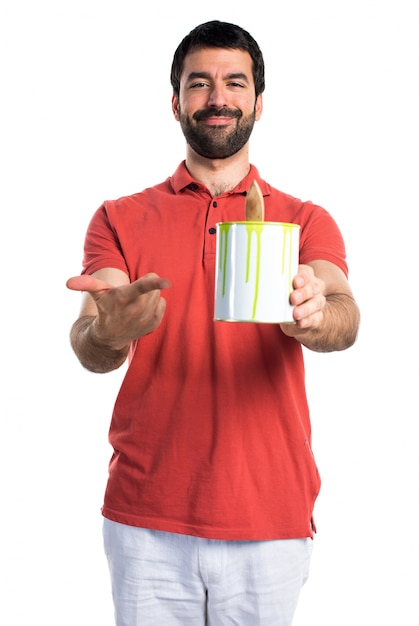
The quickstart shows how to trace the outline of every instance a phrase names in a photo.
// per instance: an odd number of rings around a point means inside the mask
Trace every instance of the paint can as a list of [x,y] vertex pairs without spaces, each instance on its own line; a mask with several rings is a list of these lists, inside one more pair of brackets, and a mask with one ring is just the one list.
[[298,270],[299,254],[299,225],[279,222],[260,222],[244,221],[217,223],[215,298],[214,321],[228,321],[274,323],[293,322],[292,307],[289,300],[292,289],[292,281]]

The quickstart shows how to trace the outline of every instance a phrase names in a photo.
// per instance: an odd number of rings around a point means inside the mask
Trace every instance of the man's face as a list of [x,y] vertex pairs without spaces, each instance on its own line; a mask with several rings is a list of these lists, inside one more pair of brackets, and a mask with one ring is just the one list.
[[262,111],[262,98],[260,94],[256,100],[251,57],[247,52],[233,49],[215,48],[205,48],[193,51],[185,57],[184,66],[180,81],[180,90],[179,97],[173,96],[172,105],[175,118],[179,121],[188,145],[199,155],[209,159],[224,159],[236,154],[247,142],[251,134],[255,121],[259,119]]

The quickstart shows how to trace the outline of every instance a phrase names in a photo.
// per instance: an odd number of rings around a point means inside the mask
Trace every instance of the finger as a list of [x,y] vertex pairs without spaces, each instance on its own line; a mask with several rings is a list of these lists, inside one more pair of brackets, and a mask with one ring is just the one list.
[[77,291],[86,291],[90,293],[97,293],[109,290],[114,286],[104,281],[98,279],[90,275],[82,275],[68,279],[66,283],[67,288]]
[[303,288],[307,281],[305,277],[305,276],[300,273],[296,275],[293,280],[293,285],[294,289],[299,289]]
[[308,300],[305,300],[302,305],[294,307],[293,314],[294,319],[298,322],[305,320],[309,321],[313,316],[317,316],[318,313],[321,312],[325,304],[325,296],[319,295]]
[[296,290],[303,287],[310,281],[310,277],[313,276],[313,271],[309,266],[305,265],[299,265],[298,272],[295,276],[293,280],[293,285]]
[[308,317],[304,317],[301,319],[296,319],[296,325],[298,329],[305,330],[312,330],[320,327],[323,319],[323,311],[317,311]]
[[169,280],[162,278],[156,274],[152,273],[143,276],[135,281],[131,284],[131,288],[139,294],[144,294],[156,290],[170,288],[171,284]]

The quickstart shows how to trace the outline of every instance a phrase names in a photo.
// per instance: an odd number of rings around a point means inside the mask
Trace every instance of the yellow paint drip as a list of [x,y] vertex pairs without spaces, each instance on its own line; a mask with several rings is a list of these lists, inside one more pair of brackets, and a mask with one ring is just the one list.
[[221,251],[219,255],[219,269],[222,273],[223,278],[222,281],[222,297],[226,296],[225,295],[226,282],[227,272],[227,266],[228,250],[229,234],[231,227],[231,223],[219,224],[220,228],[220,243]]
[[292,234],[292,230],[295,226],[288,224],[283,224],[283,234],[282,257],[282,274],[284,275],[285,272],[286,262],[285,256],[287,248],[287,235],[289,238],[289,242],[288,251],[289,255],[288,262],[288,293],[291,294],[292,288],[292,282],[293,278],[292,273],[293,243]]
[[249,283],[250,270],[251,248],[252,234],[255,233],[257,238],[256,261],[256,269],[255,286],[253,302],[252,315],[251,319],[254,320],[256,316],[256,312],[259,293],[260,260],[261,252],[261,236],[263,229],[263,223],[254,223],[250,222],[245,224],[248,236],[247,247],[246,270],[246,283]]

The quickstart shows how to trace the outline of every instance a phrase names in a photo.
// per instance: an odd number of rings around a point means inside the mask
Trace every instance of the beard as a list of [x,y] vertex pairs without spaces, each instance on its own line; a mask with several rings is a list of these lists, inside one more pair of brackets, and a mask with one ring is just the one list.
[[[223,108],[218,110],[205,109],[195,112],[191,118],[184,114],[179,110],[179,117],[181,128],[187,142],[196,153],[205,158],[212,159],[225,159],[235,154],[246,144],[249,139],[253,129],[255,121],[255,110],[247,116],[243,116],[243,113],[239,110]],[[217,116],[235,118],[236,122],[234,129],[221,125],[201,125],[200,121]]]

